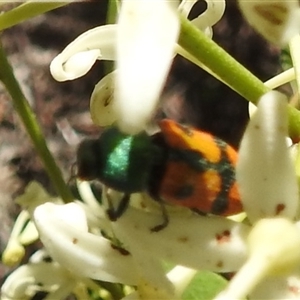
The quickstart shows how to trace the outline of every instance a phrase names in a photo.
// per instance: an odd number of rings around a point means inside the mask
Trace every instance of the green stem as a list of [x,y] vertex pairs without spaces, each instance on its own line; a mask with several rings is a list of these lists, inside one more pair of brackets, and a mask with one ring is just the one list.
[[182,47],[224,81],[229,86],[235,90],[246,99],[256,104],[262,95],[270,90],[261,81],[245,68],[224,50],[186,19],[182,17],[181,20],[181,30],[179,38],[179,45]]
[[108,4],[106,20],[106,24],[115,24],[117,21],[117,19],[119,11],[119,1],[117,0],[108,0]]
[[52,2],[32,1],[28,1],[0,15],[0,31],[11,27],[24,21],[32,18],[39,15],[65,5],[69,4],[72,1]]
[[[209,69],[226,84],[250,102],[257,104],[260,97],[270,90],[267,86],[238,62],[224,50],[197,28],[189,21],[185,17],[180,17],[181,25],[181,30],[178,43],[182,48],[198,61]],[[289,133],[292,139],[299,140],[300,134],[300,112],[289,105]]]
[[26,129],[34,145],[57,192],[65,203],[72,202],[73,196],[64,181],[60,170],[56,164],[47,146],[42,132],[38,124],[34,114],[19,85],[13,73],[13,71],[7,59],[4,51],[2,45],[0,45],[0,79],[3,83],[8,91],[12,99],[14,107],[23,122]]
[[[115,24],[117,21],[119,10],[119,5],[120,5],[118,0],[108,0],[107,14],[106,17],[106,24]],[[110,73],[114,70],[115,66],[114,62],[110,61],[106,60],[108,61],[104,61],[104,74],[106,75]]]

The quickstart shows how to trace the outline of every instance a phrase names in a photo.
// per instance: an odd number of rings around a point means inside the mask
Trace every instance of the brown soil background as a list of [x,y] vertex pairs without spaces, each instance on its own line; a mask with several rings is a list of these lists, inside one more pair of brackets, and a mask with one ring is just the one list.
[[[75,154],[78,141],[84,137],[97,135],[99,129],[92,124],[89,113],[89,98],[94,86],[103,76],[103,62],[98,62],[86,76],[70,82],[58,83],[50,76],[49,65],[56,54],[81,33],[91,28],[105,23],[107,0],[98,0],[71,4],[30,20],[2,32],[3,46],[26,95],[37,116],[49,146],[66,179],[70,178],[70,169],[75,160]],[[247,121],[247,102],[228,88],[198,68],[178,56],[175,60],[166,85],[161,110],[158,116],[167,116],[193,125],[218,135],[237,147]],[[12,199],[21,193],[28,182],[36,180],[42,183],[53,194],[53,188],[33,147],[18,117],[15,113],[9,96],[0,84],[0,235],[0,253],[2,253],[18,210]],[[279,71],[279,51],[272,47],[253,31],[243,20],[234,0],[228,1],[225,16],[214,28],[214,39],[224,48],[262,80],[268,79]],[[8,269],[0,264],[0,280]],[[205,9],[204,3],[200,3],[193,14]]]

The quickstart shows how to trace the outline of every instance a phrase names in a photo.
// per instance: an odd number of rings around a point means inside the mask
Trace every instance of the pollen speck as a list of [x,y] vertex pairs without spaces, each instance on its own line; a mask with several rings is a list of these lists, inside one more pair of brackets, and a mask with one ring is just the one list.
[[178,239],[179,242],[185,243],[189,240],[188,237],[184,236],[180,237]]
[[285,205],[281,203],[277,205],[276,208],[276,215],[278,215],[285,209]]
[[77,244],[78,240],[77,238],[73,238],[72,241],[73,244]]
[[225,243],[230,241],[230,235],[231,235],[229,230],[225,230],[220,234],[216,234],[216,238],[217,242],[221,244],[221,243]]
[[223,265],[223,261],[218,261],[216,265],[218,268],[222,268],[224,264]]

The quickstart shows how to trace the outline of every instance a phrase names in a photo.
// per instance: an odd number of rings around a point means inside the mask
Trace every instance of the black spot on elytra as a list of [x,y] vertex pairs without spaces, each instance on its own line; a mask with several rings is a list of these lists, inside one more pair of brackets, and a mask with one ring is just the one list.
[[174,197],[178,200],[183,200],[183,201],[187,198],[191,197],[193,195],[195,188],[194,190],[194,186],[190,185],[184,185],[182,186],[174,192]]
[[218,195],[216,199],[213,201],[211,209],[211,213],[214,214],[218,215],[222,214],[227,210],[228,206],[228,199],[221,195]]
[[211,213],[219,215],[224,213],[228,209],[229,199],[229,192],[231,188],[235,181],[235,169],[228,157],[226,149],[227,145],[225,142],[215,137],[215,142],[218,146],[221,151],[221,155],[220,160],[216,165],[215,170],[218,172],[221,179],[221,184],[220,191],[218,195],[214,201],[213,201],[211,209]]
[[[220,158],[218,162],[211,162],[205,157],[205,153],[198,151],[186,149],[174,148],[169,147],[165,142],[163,135],[160,133],[152,137],[153,141],[164,149],[164,159],[160,160],[160,163],[153,169],[150,183],[149,186],[149,194],[155,199],[159,199],[159,193],[161,180],[165,173],[165,169],[169,163],[185,163],[192,170],[196,171],[199,175],[211,170],[215,171],[219,174],[221,183],[220,191],[211,205],[210,213],[218,215],[225,213],[228,208],[229,192],[235,181],[235,169],[230,160],[227,153],[227,143],[216,137],[214,138],[214,142],[220,150]],[[194,187],[189,185],[183,185],[174,191],[174,197],[183,201],[194,193]],[[179,125],[183,132],[189,135],[193,131],[186,127]],[[161,162],[165,162],[162,165]]]

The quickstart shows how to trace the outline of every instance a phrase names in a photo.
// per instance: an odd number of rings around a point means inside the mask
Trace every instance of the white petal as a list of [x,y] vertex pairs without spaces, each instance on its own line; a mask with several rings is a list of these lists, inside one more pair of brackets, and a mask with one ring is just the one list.
[[246,259],[246,252],[245,239],[248,233],[249,228],[243,224],[234,222],[225,218],[217,217],[206,217],[195,215],[180,215],[173,213],[169,213],[170,222],[168,226],[159,232],[151,232],[150,229],[162,222],[162,215],[141,211],[133,208],[129,208],[126,212],[119,220],[114,223],[115,232],[120,240],[128,247],[129,251],[134,251],[130,249],[137,249],[142,252],[147,256],[159,257],[171,262],[196,269],[205,269],[220,272],[224,272],[237,271]]
[[51,197],[46,191],[41,184],[35,181],[31,181],[26,187],[24,194],[23,194],[15,199],[16,203],[20,205],[24,209],[26,209],[29,213],[31,215],[36,207],[41,204],[48,202],[63,202],[57,198]]
[[[192,20],[192,23],[196,26],[201,30],[203,30],[214,25],[215,24],[220,20],[224,13],[225,9],[225,1],[223,0],[207,0],[207,9],[200,15],[196,18]],[[179,10],[183,15],[187,17],[193,7],[199,0],[183,0],[179,6]]]
[[268,219],[262,219],[257,222],[251,231],[248,237],[249,249],[250,256],[260,256],[267,266],[267,272],[272,275],[278,275],[287,274],[299,266],[300,260],[300,231],[296,224],[284,218],[272,218]]
[[45,262],[49,261],[49,257],[51,261],[52,260],[49,255],[45,248],[43,248],[33,253],[29,259],[30,264],[31,263],[35,263],[36,264],[41,262]]
[[8,276],[1,288],[1,299],[4,300],[29,299],[34,295],[36,291],[43,290],[50,291],[60,286],[64,286],[67,290],[67,294],[71,292],[74,287],[76,283],[65,269],[56,264],[43,262],[39,262],[41,263],[23,265],[19,267],[13,272]]
[[178,8],[178,10],[183,16],[188,17],[189,14],[193,7],[198,1],[199,0],[182,0]]
[[[170,282],[166,276],[165,268],[163,266],[159,257],[146,255],[144,251],[140,251],[140,247],[138,246],[136,247],[132,247],[130,250],[139,279],[137,288],[140,295],[141,299],[174,299],[174,290],[173,286]],[[119,192],[112,190],[108,189],[103,194],[103,201],[106,202],[108,201],[107,197],[108,195],[114,206],[118,203],[122,197]],[[131,197],[131,204],[139,205],[140,201],[146,200],[142,194],[133,194]],[[148,206],[145,202],[144,210]],[[116,234],[114,231],[114,237]]]
[[299,269],[300,255],[299,249],[300,247],[300,231],[291,221],[282,218],[261,219],[249,234],[249,259],[237,273],[230,282],[228,286],[216,299],[220,300],[231,299],[244,299],[258,284],[263,282],[268,276],[278,276],[287,275],[296,270]]
[[31,221],[29,221],[26,226],[22,232],[19,237],[19,242],[24,245],[28,245],[31,244],[36,241],[39,237],[39,235],[33,222]]
[[[53,77],[58,81],[73,80],[86,74],[92,67],[96,61],[101,55],[101,53],[99,49],[93,49],[95,50],[90,50],[82,52],[77,52],[64,63],[63,64],[63,77],[57,77],[59,76]],[[62,61],[61,53],[53,60],[53,64],[50,65],[51,70],[56,63]],[[52,72],[52,75],[57,74]]]
[[[248,104],[248,111],[250,119],[252,118],[252,117],[255,113],[257,109],[257,106],[250,102]],[[286,143],[288,147],[291,147],[293,144],[292,140],[290,139],[292,138],[286,137]]]
[[[152,299],[169,300],[169,299],[176,300],[180,300],[175,297],[174,293],[163,287],[162,288],[158,288],[157,286],[149,284],[147,281],[141,281],[137,287],[137,290],[140,297],[140,299]],[[164,281],[159,284],[163,286],[164,282]]]
[[91,113],[91,117],[93,121],[96,125],[103,126],[109,126],[113,124],[117,119],[117,114],[114,109],[113,103],[114,99],[114,91],[116,72],[112,72],[107,75],[98,83],[96,85],[91,96],[90,109]]
[[249,117],[251,118],[253,116],[257,109],[257,106],[250,102],[248,104],[248,109]]
[[105,25],[97,27],[85,32],[79,36],[72,42],[57,56],[52,60],[50,67],[50,71],[53,77],[58,81],[63,81],[75,79],[87,73],[93,65],[96,59],[109,60],[115,60],[115,51],[114,47],[116,39],[116,31],[117,25]]
[[236,176],[244,208],[249,218],[252,222],[264,217],[281,216],[292,218],[296,215],[298,207],[298,190],[297,181],[294,168],[286,142],[287,130],[287,101],[286,97],[278,92],[272,91],[263,96],[260,101],[256,112],[250,122],[243,137],[239,151],[239,156]]
[[257,299],[272,300],[279,299],[283,300],[290,299],[300,299],[300,275],[299,274],[292,276],[288,276],[272,277],[268,278],[259,284],[249,296],[249,299]]
[[106,210],[103,205],[100,204],[93,193],[90,185],[87,181],[83,181],[77,180],[77,185],[78,191],[82,201],[75,201],[85,212],[86,217],[88,222],[89,228],[95,230],[95,228],[97,233],[100,229],[104,231],[109,235],[110,235],[112,228],[109,220],[107,217]]
[[65,205],[56,205],[52,203],[47,203],[38,207],[34,213],[34,219],[42,241],[45,247],[53,259],[72,272],[81,276],[105,281],[125,283],[126,284],[133,284],[137,282],[136,274],[133,265],[132,256],[123,254],[118,250],[114,249],[109,241],[99,236],[94,235],[76,227],[73,222],[72,225],[63,219],[62,206],[67,210],[63,213],[67,214],[69,204]]
[[[65,205],[53,205],[50,203],[47,203],[45,207],[48,205],[48,213],[51,214],[51,217],[55,217],[59,223],[61,221],[72,226],[76,229],[86,231],[88,231],[88,226],[85,214],[81,207],[77,205],[77,204],[73,202]],[[34,213],[35,217],[37,214],[37,209]]]
[[239,0],[239,4],[242,11],[249,23],[268,40],[275,44],[282,46],[289,42],[292,37],[299,32],[300,26],[300,15],[299,4],[297,0],[281,1],[275,1],[263,0],[259,1],[247,0]]
[[157,107],[159,98],[161,92],[173,58],[173,53],[179,30],[179,20],[175,13],[171,7],[172,2],[165,0],[154,1],[144,0],[134,1],[128,0],[123,1],[119,22],[117,44],[117,63],[118,71],[116,81],[116,100],[115,105],[118,117],[118,122],[121,129],[125,132],[133,134],[143,130]]
[[133,248],[132,254],[139,276],[139,280],[137,290],[139,294],[141,299],[159,299],[163,300],[172,299],[176,300],[173,286],[165,275],[165,271],[160,260],[154,256],[149,256],[142,252],[137,248]]

